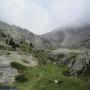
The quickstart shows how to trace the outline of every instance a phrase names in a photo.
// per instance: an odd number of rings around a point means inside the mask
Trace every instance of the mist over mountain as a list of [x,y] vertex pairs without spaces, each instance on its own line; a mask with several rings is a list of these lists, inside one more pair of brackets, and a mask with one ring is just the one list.
[[82,42],[86,40],[89,40],[90,38],[90,25],[82,25],[84,26],[74,27],[64,27],[66,28],[62,27],[64,28],[59,28],[53,31],[43,35],[41,36],[49,40],[52,44],[52,46],[56,47],[54,46],[59,47],[72,47],[74,45],[80,44]]
[[0,90],[90,90],[90,0],[0,0]]
[[32,42],[36,47],[49,48],[54,48],[67,47],[69,48],[73,46],[76,47],[87,47],[89,48],[90,32],[90,25],[85,25],[78,27],[62,27],[54,30],[48,33],[41,35],[37,35],[31,32],[26,29],[22,29],[21,27],[13,25],[5,24],[7,23],[0,22],[0,31],[1,29],[3,33],[6,34],[7,37],[10,36],[13,38],[14,38],[19,41],[21,40],[26,41],[29,43]]
[[[65,83],[65,85],[64,86],[72,90],[72,88],[67,86],[69,85],[69,84],[74,86],[74,90],[75,90],[78,88],[76,85],[77,83],[79,87],[80,86],[80,90],[82,90],[82,86],[85,87],[86,85],[86,90],[89,90],[90,88],[90,84],[89,86],[90,80],[90,26],[88,25],[87,25],[80,27],[72,27],[74,28],[68,27],[64,27],[56,29],[54,31],[41,35],[37,35],[29,31],[18,26],[6,24],[7,23],[0,22],[0,72],[1,70],[0,79],[0,83],[3,85],[11,83],[11,85],[16,85],[17,83],[20,84],[15,87],[17,88],[22,87],[22,90],[27,90],[26,89],[27,79],[29,83],[27,86],[29,88],[28,90],[32,87],[33,84],[38,86],[43,85],[44,87],[44,85],[48,86],[47,90],[50,90],[51,85],[55,86],[55,89],[58,90],[62,90],[61,86],[61,82]],[[39,85],[34,83],[34,80],[38,81],[38,77],[40,81]],[[30,87],[30,85],[32,79],[32,83]],[[54,81],[57,80],[57,83]],[[82,79],[82,75],[84,75]],[[65,75],[65,78],[61,78],[64,77]],[[37,86],[36,89],[34,90],[37,90]],[[85,80],[82,80],[84,79],[85,77]],[[86,81],[87,83],[87,84],[85,83]],[[31,45],[32,42],[32,47]],[[35,78],[32,77],[34,76]],[[19,71],[20,69],[20,73]],[[51,80],[50,78],[51,76]],[[83,86],[82,84],[83,82]],[[57,84],[57,88],[56,86]]]
[[59,27],[70,26],[76,26],[80,25],[89,24],[90,22],[90,0],[68,0],[70,1],[64,0],[0,0],[0,20],[1,20],[8,23],[8,24],[12,24],[17,25],[21,27],[26,28],[32,32],[36,34],[42,34],[50,31]]

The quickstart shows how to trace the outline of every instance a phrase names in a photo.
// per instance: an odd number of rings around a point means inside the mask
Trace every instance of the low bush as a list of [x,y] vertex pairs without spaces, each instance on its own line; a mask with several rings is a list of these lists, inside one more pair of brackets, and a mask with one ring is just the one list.
[[7,51],[8,47],[7,46],[1,45],[0,44],[0,48],[1,50],[5,50],[6,49]]
[[20,48],[22,51],[29,52],[30,50],[29,45],[25,44],[20,44]]
[[28,80],[25,74],[19,74],[21,75],[16,75],[15,80],[18,82],[22,83],[28,81]]
[[19,63],[15,62],[12,62],[10,63],[12,68],[14,68],[18,70],[18,72],[25,72],[23,71],[27,68],[25,66]]
[[64,70],[63,71],[63,75],[69,77],[71,76],[69,69],[68,68]]

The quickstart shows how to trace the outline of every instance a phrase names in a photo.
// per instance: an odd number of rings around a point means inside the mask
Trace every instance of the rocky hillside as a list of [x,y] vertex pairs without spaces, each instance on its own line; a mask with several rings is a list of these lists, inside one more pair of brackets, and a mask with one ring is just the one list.
[[34,33],[31,32],[26,29],[23,29],[19,27],[14,25],[10,25],[2,22],[0,22],[0,36],[3,37],[7,38],[11,37],[18,41],[26,41],[28,43],[32,42],[36,47],[39,47],[41,48],[44,47],[42,48],[49,47],[51,46],[48,40],[44,38],[34,34]]
[[63,42],[64,41],[65,33],[62,31],[58,30],[54,30],[54,31],[47,33],[41,36],[47,39],[48,41],[49,39],[49,41],[52,45],[52,47],[60,47],[62,41]]
[[[75,29],[71,28],[65,29],[66,28],[61,28],[52,32],[42,35],[41,36],[33,34],[33,33],[28,31],[27,29],[23,29],[17,26],[13,25],[9,25],[5,23],[1,22],[0,23],[0,85],[14,85],[19,90],[26,90],[26,86],[27,88],[27,90],[78,90],[89,90],[90,88],[90,49],[85,49],[87,48],[89,48],[90,38],[90,27],[88,26],[80,28]],[[14,45],[10,44],[10,42],[12,39],[16,41],[12,41]],[[30,46],[29,42],[32,42],[34,46]],[[80,48],[78,49],[70,49],[72,47],[76,48]],[[16,44],[18,45],[17,48],[13,46]],[[9,39],[9,43],[6,42],[7,39]],[[80,49],[82,46],[84,49]],[[22,41],[25,43],[20,43]],[[43,48],[44,49],[39,49],[38,48]],[[70,48],[65,48],[66,47],[70,47]],[[45,49],[45,48],[49,48],[50,49]],[[59,48],[61,49],[55,49],[58,48]],[[37,48],[35,48],[35,47],[39,47]],[[62,48],[59,47],[64,47]]]
[[80,47],[85,48],[90,48],[89,43],[90,45],[90,25],[86,25],[81,27],[74,27],[70,28],[69,26],[69,28],[65,27],[63,28],[59,28],[51,32],[41,35],[35,35],[35,34],[31,32],[26,29],[23,29],[19,27],[14,25],[10,25],[2,22],[0,22],[0,36],[4,36],[5,37],[6,35],[6,38],[9,37],[15,38],[16,40],[21,41],[21,40],[23,41],[27,41],[28,43],[31,42],[37,47],[44,48],[56,48],[65,47],[82,48]]
[[46,34],[45,34],[41,36],[49,40],[53,47],[71,47],[71,46],[80,48],[81,47],[85,47],[90,48],[89,44],[88,44],[90,41],[90,25],[86,25],[86,26],[79,27],[67,28],[60,28]]
[[65,73],[69,76],[73,76],[78,77],[80,75],[85,75],[83,76],[87,78],[88,81],[90,78],[89,74],[90,76],[90,50],[83,50],[69,49],[57,49],[59,50],[54,50],[54,51],[48,54],[48,56],[49,60],[50,60],[55,64],[65,66],[63,65],[67,65],[69,67],[69,71],[68,71]]

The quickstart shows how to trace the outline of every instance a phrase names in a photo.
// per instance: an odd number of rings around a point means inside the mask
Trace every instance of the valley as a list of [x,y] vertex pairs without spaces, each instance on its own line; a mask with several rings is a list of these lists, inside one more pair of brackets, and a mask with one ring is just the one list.
[[[3,86],[7,86],[7,85],[11,87],[15,86],[17,89],[18,90],[90,90],[90,53],[89,40],[90,30],[89,32],[90,27],[82,27],[79,32],[79,30],[76,31],[72,30],[65,31],[65,28],[63,33],[63,31],[56,30],[56,32],[54,32],[44,35],[36,35],[31,32],[28,31],[28,30],[20,28],[21,27],[11,25],[1,22],[0,23],[0,88]],[[68,39],[67,37],[68,35]]]

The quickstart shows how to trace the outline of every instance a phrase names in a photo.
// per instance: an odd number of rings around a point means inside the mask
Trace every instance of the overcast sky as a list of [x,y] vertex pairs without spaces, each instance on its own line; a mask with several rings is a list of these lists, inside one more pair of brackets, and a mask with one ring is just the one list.
[[0,0],[0,20],[6,22],[10,24],[14,24],[20,26],[24,28],[26,28],[33,32],[37,34],[42,34],[50,31],[56,28],[64,26],[68,26],[84,24],[89,24],[90,22],[90,0]]

